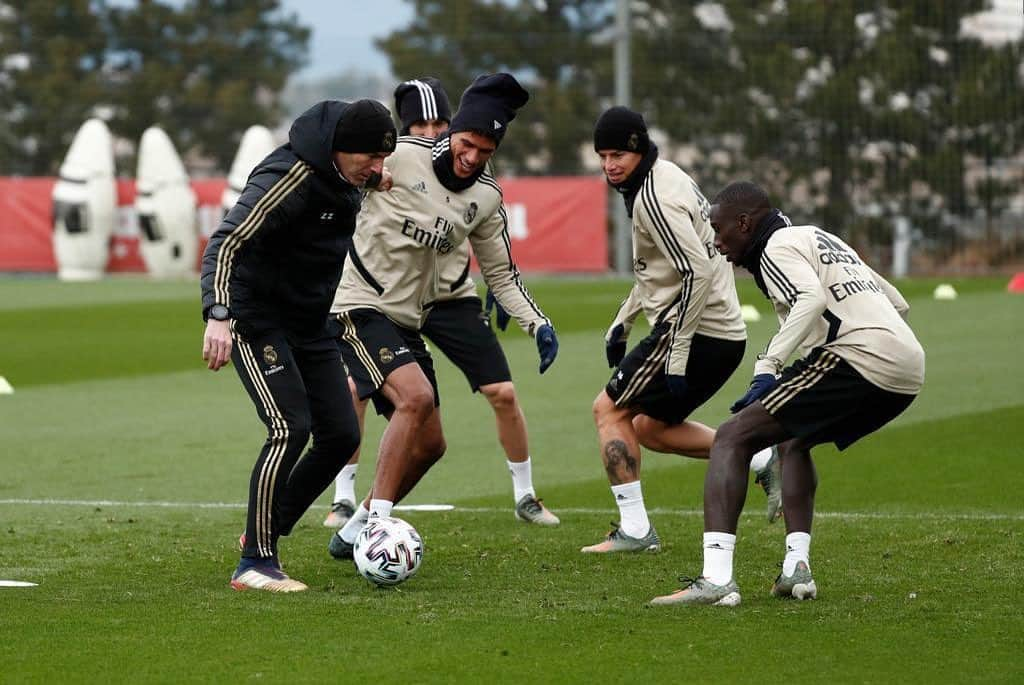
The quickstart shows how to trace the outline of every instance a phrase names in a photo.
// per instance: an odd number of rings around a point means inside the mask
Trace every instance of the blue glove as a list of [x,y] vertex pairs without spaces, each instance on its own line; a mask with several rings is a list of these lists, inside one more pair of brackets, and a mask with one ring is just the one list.
[[624,333],[624,328],[622,324],[617,324],[612,330],[609,338],[606,342],[606,356],[609,368],[616,368],[625,356],[627,344]]
[[677,398],[681,398],[685,396],[688,389],[688,384],[684,375],[666,374],[666,380],[670,393]]
[[536,341],[540,358],[540,364],[539,371],[542,375],[549,368],[554,361],[557,355],[559,344],[554,330],[550,325],[546,324],[540,327],[536,333]]
[[510,321],[511,317],[496,299],[489,288],[486,293],[485,304],[485,312],[489,320],[491,314],[492,308],[495,310],[496,325],[500,330],[505,331]]
[[768,373],[764,374],[758,374],[754,376],[747,392],[729,408],[732,413],[736,413],[760,398],[766,394],[778,384],[778,380],[773,374]]

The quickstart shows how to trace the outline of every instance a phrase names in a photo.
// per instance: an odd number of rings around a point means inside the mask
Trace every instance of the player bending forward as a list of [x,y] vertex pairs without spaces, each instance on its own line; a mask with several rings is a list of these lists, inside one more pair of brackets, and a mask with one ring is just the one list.
[[[815,226],[792,226],[780,211],[771,207],[766,191],[749,182],[735,182],[720,191],[710,212],[716,247],[728,260],[749,270],[778,313],[781,326],[757,361],[749,391],[731,407],[735,415],[719,428],[712,446],[704,493],[704,567],[700,577],[685,580],[683,589],[651,600],[653,605],[706,604],[733,606],[740,604],[740,593],[732,571],[738,519],[745,499],[748,455],[764,446],[779,443],[782,460],[782,502],[787,531],[784,565],[771,590],[773,596],[812,600],[818,592],[808,561],[817,476],[810,452],[815,445],[833,441],[840,451],[892,420],[909,406],[923,386],[925,353],[905,320],[909,307],[898,291],[863,262],[841,239]],[[799,347],[807,355],[784,369],[784,364]]]

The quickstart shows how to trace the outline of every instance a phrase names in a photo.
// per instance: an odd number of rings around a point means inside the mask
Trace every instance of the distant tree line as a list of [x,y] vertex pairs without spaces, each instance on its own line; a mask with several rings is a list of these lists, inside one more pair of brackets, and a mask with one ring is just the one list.
[[[817,221],[841,233],[882,240],[894,215],[910,216],[931,235],[953,229],[963,218],[992,217],[1005,209],[1014,187],[1000,170],[1009,160],[1019,168],[1024,140],[1024,85],[1021,42],[993,46],[961,31],[961,19],[988,8],[986,0],[828,0],[717,0],[638,0],[632,3],[632,105],[668,138],[666,154],[680,154],[710,193],[733,177],[751,177],[770,188],[796,219]],[[589,146],[592,125],[603,108],[613,104],[614,0],[413,0],[414,22],[379,42],[400,78],[429,74],[442,78],[454,100],[478,72],[511,69],[528,84],[532,97],[501,150],[503,169],[525,174],[577,173]]]
[[305,64],[310,31],[281,9],[278,0],[191,0],[173,5],[155,0],[142,0],[132,5],[108,3],[101,0],[0,0],[0,174],[55,174],[77,128],[91,115],[104,118],[116,136],[135,142],[149,125],[163,126],[182,153],[190,152],[212,159],[223,170],[229,166],[242,133],[249,125],[277,122],[282,114],[280,96],[289,75]]

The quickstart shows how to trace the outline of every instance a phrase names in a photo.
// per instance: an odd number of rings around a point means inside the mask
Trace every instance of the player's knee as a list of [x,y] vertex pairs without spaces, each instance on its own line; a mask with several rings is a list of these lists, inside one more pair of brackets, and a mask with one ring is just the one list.
[[310,438],[311,430],[311,417],[307,414],[286,418],[283,426],[275,424],[270,427],[268,440],[272,443],[287,446],[295,446],[304,447]]
[[595,424],[600,426],[608,422],[611,416],[616,411],[616,407],[612,399],[608,396],[606,392],[602,391],[595,399],[592,406],[592,411]]
[[513,383],[509,382],[501,382],[480,387],[480,391],[485,395],[496,412],[505,412],[513,410],[516,406],[517,400],[515,389]]
[[419,422],[425,421],[434,408],[434,396],[432,387],[428,383],[423,385],[404,389],[395,403],[395,411],[411,415]]
[[751,454],[750,449],[755,437],[739,418],[734,416],[717,428],[712,446],[716,452],[732,454]]

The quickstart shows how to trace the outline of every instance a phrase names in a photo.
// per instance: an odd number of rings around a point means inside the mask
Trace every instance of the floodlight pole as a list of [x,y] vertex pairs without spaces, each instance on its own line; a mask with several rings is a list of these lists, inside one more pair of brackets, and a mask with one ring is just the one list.
[[[615,104],[629,107],[631,99],[630,10],[630,0],[617,0],[614,53],[615,73]],[[620,275],[628,275],[632,273],[632,246],[631,221],[620,198],[613,194],[612,201],[612,210],[614,225],[614,258],[615,272]]]

